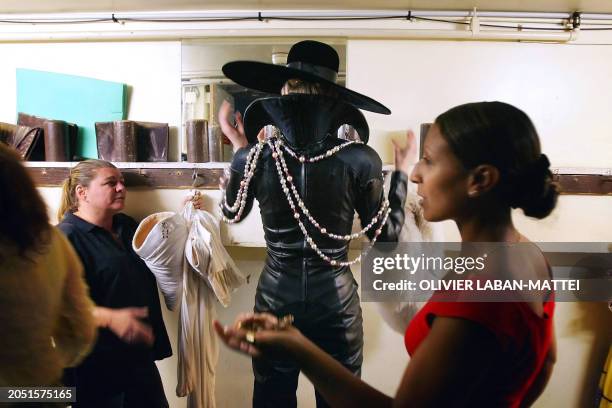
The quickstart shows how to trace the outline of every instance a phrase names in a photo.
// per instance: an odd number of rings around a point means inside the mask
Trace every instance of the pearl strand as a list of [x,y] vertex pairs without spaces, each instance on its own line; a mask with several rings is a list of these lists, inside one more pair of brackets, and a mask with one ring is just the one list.
[[302,163],[313,163],[322,160],[331,156],[339,151],[344,148],[349,146],[353,144],[364,144],[360,141],[350,141],[340,145],[334,147],[319,155],[310,158],[303,155],[299,155],[281,141],[279,140],[280,145],[293,157],[298,160]]
[[[224,206],[228,211],[232,212],[236,212],[239,208],[243,192],[246,185],[246,181],[243,176],[243,180],[241,181],[239,190],[238,190],[236,198],[234,201],[234,205],[229,206],[226,199],[222,200]],[[244,170],[243,175],[248,175],[251,171],[251,167],[254,154],[257,150],[258,145],[251,148],[247,156]],[[224,191],[226,189],[221,189]],[[225,198],[225,194],[223,197]]]
[[[219,205],[221,210],[221,216],[224,222],[231,224],[235,223],[239,221],[246,205],[246,199],[248,194],[248,190],[251,179],[253,178],[259,156],[264,146],[264,142],[258,142],[258,144],[252,147],[247,157],[243,178],[240,183],[240,187],[237,194],[236,200],[232,206],[228,206],[225,189],[221,189],[221,195],[222,193],[221,201]],[[223,209],[224,207],[232,212],[238,211],[236,215],[232,218],[226,217],[223,213]]]
[[294,198],[302,212],[305,215],[312,225],[316,227],[322,234],[334,239],[348,241],[352,239],[358,239],[367,233],[378,221],[389,204],[387,199],[383,200],[381,207],[377,213],[366,227],[359,231],[360,232],[344,235],[339,235],[328,232],[326,228],[320,226],[320,225],[310,213],[300,196],[293,182],[293,178],[289,172],[285,159],[279,146],[280,142],[277,142],[275,146],[273,143],[270,147],[274,149],[272,155],[275,160],[278,158],[286,175],[286,180],[288,183]]
[[[306,229],[300,218],[300,214],[297,210],[287,187],[285,178],[283,177],[283,173],[278,155],[276,157],[273,155],[279,177],[279,181],[289,204],[294,213],[294,217],[297,221],[298,225],[305,237],[306,241],[311,248],[316,252],[319,257],[334,266],[350,266],[361,261],[361,254],[351,261],[337,261],[332,259],[320,250]],[[390,211],[390,207],[386,210],[379,228],[375,231],[375,235],[367,249],[363,252],[364,256],[374,245],[378,237],[382,232],[382,228],[386,222]],[[273,152],[276,153],[277,148],[270,140],[268,143]]]

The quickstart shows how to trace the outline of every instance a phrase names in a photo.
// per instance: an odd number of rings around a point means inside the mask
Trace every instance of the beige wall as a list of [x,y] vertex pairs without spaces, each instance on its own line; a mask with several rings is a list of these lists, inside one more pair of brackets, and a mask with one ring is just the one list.
[[[347,85],[385,102],[394,113],[389,117],[368,114],[370,126],[378,130],[378,140],[373,139],[385,161],[391,162],[388,136],[397,130],[409,128],[418,129],[419,123],[432,122],[438,114],[458,104],[486,100],[499,100],[513,104],[526,111],[533,120],[542,140],[543,151],[548,155],[553,166],[612,167],[612,143],[608,119],[612,105],[612,45],[556,45],[523,43],[395,41],[354,41],[347,43]],[[557,305],[556,327],[559,350],[558,362],[549,385],[536,407],[581,407],[590,406],[608,346],[612,340],[612,316],[605,304],[566,303]],[[514,219],[519,229],[530,239],[538,241],[595,241],[612,242],[612,196],[562,196],[554,213],[543,221],[529,219],[515,211]],[[391,361],[383,372],[388,381],[398,377],[403,369],[404,362]],[[456,226],[445,222],[446,239],[458,239]],[[396,337],[387,342],[401,341]]]
[[[555,166],[612,166],[612,147],[605,119],[610,108],[612,53],[609,47],[454,42],[378,41],[348,41],[347,81],[349,86],[381,100],[394,111],[392,117],[368,116],[374,132],[372,143],[389,163],[388,135],[393,131],[417,127],[451,106],[467,101],[500,99],[517,104],[531,115],[542,136],[544,149]],[[178,43],[109,43],[96,45],[77,44],[36,44],[0,45],[0,51],[19,59],[0,72],[0,84],[9,89],[15,66],[47,69],[125,82],[134,85],[130,118],[167,121],[176,126],[180,120],[180,54]],[[610,341],[610,313],[601,305],[579,304],[559,304],[557,311],[556,325],[559,344],[559,361],[550,385],[538,405],[542,407],[562,406],[577,407],[586,406],[593,392],[597,371],[603,360],[605,344]],[[527,236],[535,240],[586,241],[611,241],[612,197],[564,196],[553,216],[542,222],[534,222],[517,215],[516,222]],[[393,394],[408,360],[400,335],[391,332],[380,319],[372,304],[363,304],[365,333],[364,379],[388,394]],[[249,360],[222,348],[218,367],[217,396],[220,407],[249,406],[252,378]],[[185,190],[132,190],[126,212],[139,219],[154,211],[178,209]],[[256,282],[254,278],[248,286],[237,292],[229,309],[219,311],[219,319],[229,323],[238,312],[252,309]],[[230,251],[242,269],[257,278],[264,256],[262,249],[232,247]],[[185,407],[185,400],[173,397],[176,380],[176,356],[159,363],[171,407]],[[245,224],[232,232],[236,239],[256,244],[261,242],[261,230],[256,208]],[[299,393],[300,406],[314,407],[312,388],[303,381]],[[53,214],[59,198],[58,188],[40,188]],[[59,51],[47,66],[28,55],[28,51],[37,50],[49,56],[48,48]],[[4,97],[0,103],[0,120],[14,121],[14,107]],[[177,315],[166,312],[165,320],[176,352]],[[213,209],[219,193],[207,192],[206,207]],[[84,57],[69,64],[60,61],[72,54],[74,49]],[[457,239],[455,228],[446,224],[447,239]],[[110,63],[116,48],[123,60]],[[145,66],[154,71],[155,75],[145,72]],[[110,58],[100,60],[99,52]]]

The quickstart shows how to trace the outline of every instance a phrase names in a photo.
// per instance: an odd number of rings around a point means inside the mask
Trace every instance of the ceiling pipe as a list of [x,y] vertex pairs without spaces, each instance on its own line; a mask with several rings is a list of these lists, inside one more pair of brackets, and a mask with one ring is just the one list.
[[[266,17],[322,18],[401,16],[408,18],[407,12],[401,13],[390,11],[276,11],[256,13],[252,12],[173,12],[119,13],[111,15],[114,20],[102,22],[98,20],[110,18],[108,13],[81,13],[9,16],[12,21],[39,21],[35,24],[0,23],[0,42],[72,41],[153,40],[186,39],[203,37],[294,36],[347,36],[353,38],[387,38],[428,40],[517,41],[566,42],[576,40],[579,30],[548,30],[490,29],[481,26],[481,18],[517,15],[541,18],[545,16],[570,18],[568,13],[526,13],[474,12],[411,12],[411,16],[423,16],[464,18],[471,23],[464,29],[419,29],[407,21],[395,20],[389,22],[354,20],[287,21],[283,20],[266,20]],[[258,15],[262,21],[222,21],[206,22],[190,21],[168,22],[173,19],[230,18],[253,18]],[[93,20],[83,24],[59,24],[67,20]],[[6,21],[8,15],[0,16],[0,21]],[[430,22],[421,22],[417,27],[422,27]],[[44,24],[53,21],[57,24]],[[137,21],[142,19],[155,21]]]
[[369,31],[361,29],[317,29],[289,30],[285,29],[273,30],[233,30],[229,33],[226,29],[220,30],[195,30],[173,31],[163,30],[118,32],[114,31],[95,31],[27,33],[0,33],[0,42],[48,42],[71,41],[110,41],[127,40],[131,41],[148,40],[168,40],[195,39],[205,37],[260,37],[277,36],[332,37],[345,36],[354,39],[394,39],[417,40],[454,40],[477,41],[514,41],[537,42],[554,42],[561,43],[575,41],[578,37],[578,30],[545,33],[541,32],[520,32],[497,30],[480,30],[477,34],[470,31],[428,30],[384,30],[378,29]]
[[[409,12],[412,17],[444,18],[468,18],[473,15],[473,11],[436,11],[416,10],[412,11],[404,10],[355,10],[285,11],[170,11],[148,12],[113,12],[75,13],[13,14],[0,14],[0,21],[30,21],[37,20],[42,23],[66,20],[96,20],[105,18],[109,19],[113,16],[119,20],[124,19],[159,19],[157,20],[220,18],[258,18],[261,14],[261,18],[340,18],[395,17],[400,19],[407,17]],[[478,11],[479,17],[533,19],[545,19],[560,20],[570,18],[572,13],[544,12],[502,12]],[[612,20],[612,14],[583,14],[583,19]]]

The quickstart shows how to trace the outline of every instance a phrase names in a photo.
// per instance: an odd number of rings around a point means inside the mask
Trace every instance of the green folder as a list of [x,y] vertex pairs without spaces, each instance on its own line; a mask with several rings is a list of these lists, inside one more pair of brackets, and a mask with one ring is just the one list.
[[118,83],[79,76],[17,68],[16,72],[17,86],[17,111],[50,119],[59,120],[77,124],[79,131],[77,141],[76,155],[85,158],[98,158],[95,129],[94,123],[127,119],[127,84]]

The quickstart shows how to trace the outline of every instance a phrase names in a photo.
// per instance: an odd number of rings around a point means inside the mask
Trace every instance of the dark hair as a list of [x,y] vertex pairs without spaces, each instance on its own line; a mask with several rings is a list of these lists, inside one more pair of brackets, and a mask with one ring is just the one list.
[[50,227],[46,204],[36,189],[35,185],[22,163],[18,152],[0,142],[0,202],[0,213],[2,217],[0,224],[0,241],[3,249],[10,247],[16,248],[19,256],[27,257],[33,252],[42,252],[50,238]]
[[337,93],[333,87],[324,83],[314,82],[310,82],[300,79],[290,79],[286,81],[281,90],[281,95],[294,94],[296,93],[301,94],[317,94],[325,95],[333,97],[338,97]]
[[550,214],[556,205],[558,194],[557,186],[553,182],[548,160],[541,152],[539,137],[531,120],[523,111],[511,105],[500,102],[481,102],[465,104],[455,107],[439,115],[435,121],[442,135],[467,170],[482,164],[494,165],[500,171],[500,181],[494,190],[506,204],[513,208],[521,208],[527,216],[543,219]]

